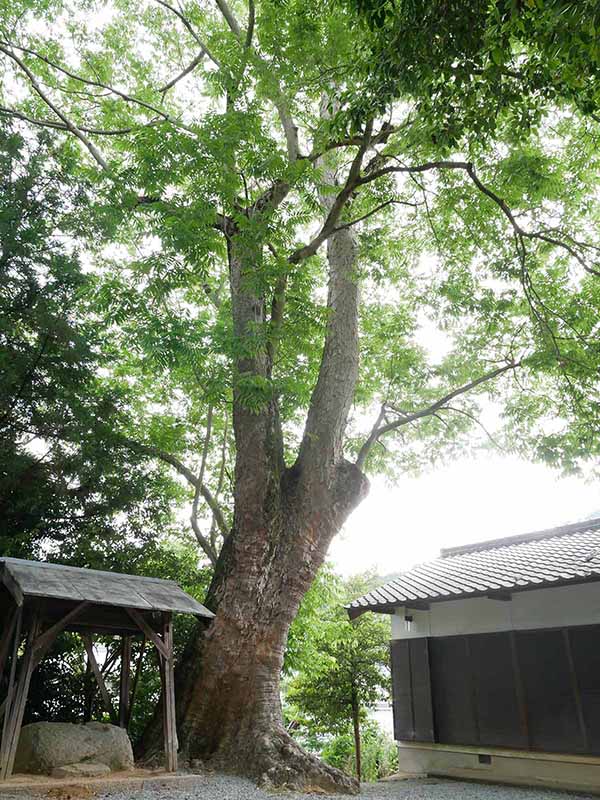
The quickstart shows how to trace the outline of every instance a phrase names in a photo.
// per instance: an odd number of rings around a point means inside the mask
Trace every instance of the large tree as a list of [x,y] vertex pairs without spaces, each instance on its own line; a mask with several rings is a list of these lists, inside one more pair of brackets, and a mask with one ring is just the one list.
[[[413,465],[463,443],[479,420],[478,397],[494,396],[506,424],[492,417],[495,439],[566,467],[598,453],[598,267],[595,123],[570,106],[576,87],[555,85],[552,70],[534,71],[546,49],[520,49],[510,33],[489,69],[484,6],[471,16],[471,4],[434,4],[439,14],[419,36],[418,3],[397,3],[400,62],[389,61],[376,32],[357,18],[352,7],[300,0],[256,2],[139,0],[92,4],[77,0],[15,0],[2,15],[0,54],[5,75],[2,111],[26,125],[62,131],[78,175],[95,188],[96,208],[79,219],[98,282],[96,310],[107,326],[111,379],[136,390],[135,423],[120,430],[122,446],[170,465],[190,487],[191,525],[215,572],[206,603],[218,613],[212,626],[192,637],[178,669],[179,742],[184,753],[279,783],[355,788],[355,783],[301,751],[281,723],[279,680],[288,629],[335,535],[368,490],[367,471]],[[433,328],[443,331],[443,348],[431,347]],[[435,21],[456,21],[437,38]]]

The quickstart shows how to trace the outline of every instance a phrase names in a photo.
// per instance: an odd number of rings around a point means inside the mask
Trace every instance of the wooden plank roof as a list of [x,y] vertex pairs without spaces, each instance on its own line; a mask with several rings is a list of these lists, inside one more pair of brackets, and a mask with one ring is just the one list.
[[350,616],[355,617],[366,611],[392,612],[396,606],[418,607],[429,603],[494,594],[508,594],[519,591],[600,580],[600,518],[557,528],[442,550],[440,558],[418,565],[382,586],[358,598],[346,606]]
[[162,611],[192,614],[199,617],[212,618],[214,614],[187,593],[174,581],[46,563],[10,558],[0,558],[0,577],[14,597],[37,598],[77,602],[88,601],[95,604],[114,607],[138,609],[144,611]]

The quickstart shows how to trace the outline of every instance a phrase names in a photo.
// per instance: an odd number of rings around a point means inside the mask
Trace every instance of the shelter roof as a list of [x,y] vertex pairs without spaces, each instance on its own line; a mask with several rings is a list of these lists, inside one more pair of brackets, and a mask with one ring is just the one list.
[[20,606],[25,598],[36,598],[80,603],[86,601],[97,605],[136,609],[147,612],[161,611],[191,614],[209,619],[215,616],[212,612],[184,591],[176,582],[157,578],[115,573],[48,563],[9,558],[0,558],[0,579]]

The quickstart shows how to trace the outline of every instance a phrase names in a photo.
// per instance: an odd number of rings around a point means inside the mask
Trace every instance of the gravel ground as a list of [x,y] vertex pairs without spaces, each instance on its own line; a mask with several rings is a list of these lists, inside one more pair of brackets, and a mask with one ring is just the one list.
[[[356,800],[568,800],[589,800],[590,795],[579,795],[540,789],[530,789],[435,779],[408,779],[410,780],[364,784]],[[272,800],[279,797],[288,800],[320,800],[321,795],[298,795],[290,793],[274,794],[259,789],[249,780],[228,776],[207,776],[193,789],[148,789],[141,792],[115,792],[104,795],[96,795],[97,800],[172,800]]]

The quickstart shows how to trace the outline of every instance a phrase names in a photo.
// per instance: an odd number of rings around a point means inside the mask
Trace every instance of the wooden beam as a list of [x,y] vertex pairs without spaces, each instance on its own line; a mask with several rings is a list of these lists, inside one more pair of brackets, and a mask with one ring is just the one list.
[[487,599],[499,601],[504,602],[508,602],[512,601],[512,594],[509,592],[504,592],[498,591],[496,592],[491,592],[486,595]]
[[137,610],[128,608],[125,609],[131,618],[145,635],[147,639],[153,643],[163,658],[168,658],[169,656],[168,648],[163,640],[151,627],[142,615]]
[[6,564],[3,564],[1,570],[1,581],[12,596],[17,606],[22,608],[24,599],[23,593],[19,585],[9,570]]
[[117,718],[105,683],[99,666],[96,660],[93,650],[93,641],[91,635],[86,634],[82,636],[87,654],[89,663],[93,672],[102,697],[104,706],[110,717],[112,722],[116,725]]
[[69,612],[61,619],[44,632],[38,636],[33,646],[35,659],[35,667],[39,664],[57,637],[66,627],[71,621],[75,619],[90,605],[90,601],[84,601]]
[[131,644],[132,640],[131,636],[124,636],[121,640],[120,686],[119,707],[119,723],[120,727],[127,729],[130,714],[129,711],[131,683],[131,674],[130,670],[131,662]]

